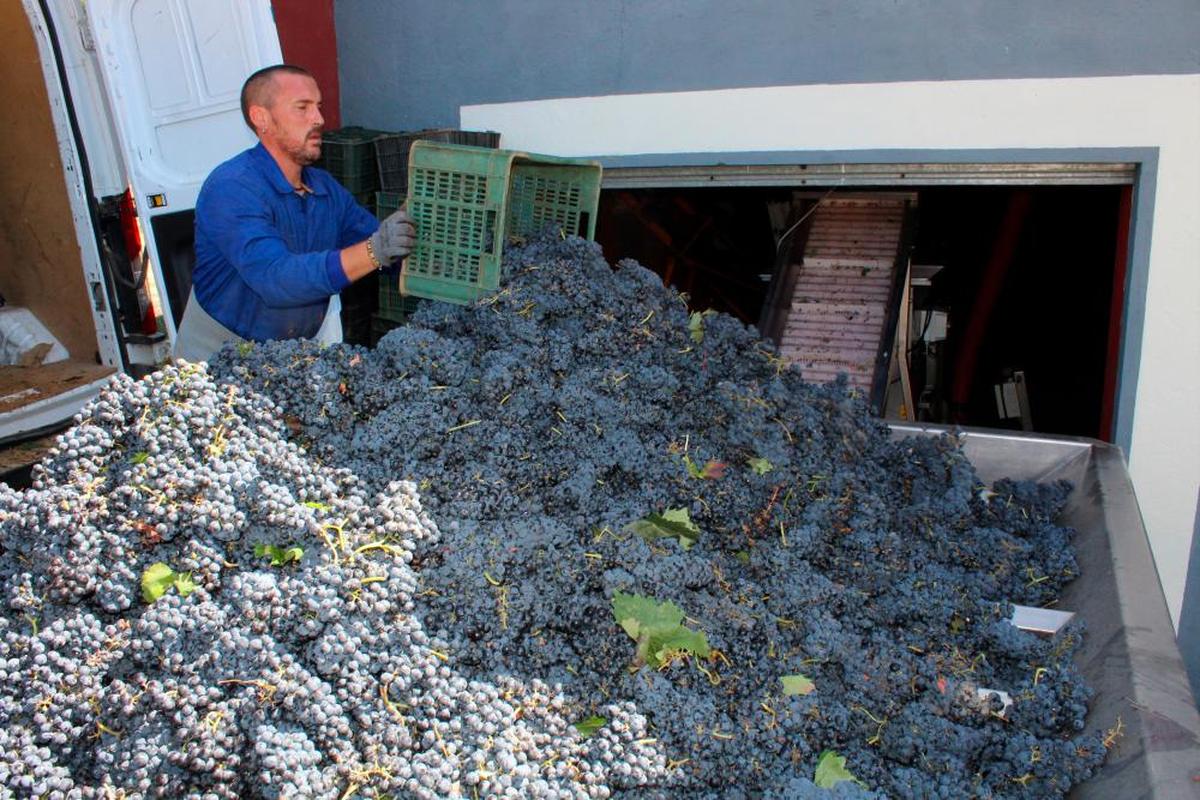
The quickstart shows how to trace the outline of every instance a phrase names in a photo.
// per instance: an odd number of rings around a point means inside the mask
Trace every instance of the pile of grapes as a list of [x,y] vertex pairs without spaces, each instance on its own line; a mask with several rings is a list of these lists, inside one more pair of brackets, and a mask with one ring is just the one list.
[[1073,663],[1080,627],[1043,639],[1010,625],[1011,604],[1048,605],[1077,573],[1068,531],[1054,523],[1070,487],[1006,482],[984,488],[952,437],[894,440],[847,384],[807,385],[752,331],[727,316],[690,312],[684,298],[629,261],[610,268],[590,242],[549,238],[507,251],[504,289],[466,308],[430,303],[373,349],[288,342],[228,347],[208,366],[178,363],[138,383],[118,377],[63,438],[23,493],[0,488],[0,788],[25,797],[1043,798],[1061,796],[1100,766],[1110,742],[1084,725],[1089,693]]

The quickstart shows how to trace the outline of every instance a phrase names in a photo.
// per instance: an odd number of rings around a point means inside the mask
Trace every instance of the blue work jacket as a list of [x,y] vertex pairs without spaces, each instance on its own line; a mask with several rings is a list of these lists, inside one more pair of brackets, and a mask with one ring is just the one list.
[[327,171],[304,166],[301,180],[312,192],[298,195],[268,151],[260,144],[217,166],[204,182],[196,203],[193,287],[197,301],[209,315],[242,338],[256,341],[313,336],[321,326],[330,298],[350,283],[341,267],[340,250],[368,238],[380,225]]

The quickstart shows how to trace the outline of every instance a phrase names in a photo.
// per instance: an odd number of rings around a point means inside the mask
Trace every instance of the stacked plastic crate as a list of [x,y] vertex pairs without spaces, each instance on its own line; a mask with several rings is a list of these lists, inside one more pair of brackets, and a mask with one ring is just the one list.
[[[375,213],[375,200],[379,184],[379,176],[373,140],[387,132],[355,126],[350,126],[322,133],[322,156],[315,165],[327,171],[354,196],[359,203],[371,212]],[[358,344],[368,344],[371,339],[370,323],[377,304],[378,282],[373,275],[351,285],[341,292],[343,340]]]
[[315,165],[327,171],[352,194],[365,207],[374,212],[376,192],[379,188],[379,176],[374,145],[375,138],[387,132],[352,126],[324,132],[321,158]]

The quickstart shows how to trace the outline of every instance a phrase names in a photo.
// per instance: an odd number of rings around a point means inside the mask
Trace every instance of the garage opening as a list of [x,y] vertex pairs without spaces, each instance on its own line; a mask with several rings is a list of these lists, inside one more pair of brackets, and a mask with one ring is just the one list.
[[733,314],[772,338],[810,380],[827,380],[844,370],[884,417],[1111,439],[1118,360],[1133,167],[1129,165],[1061,165],[1038,165],[1035,175],[1008,164],[962,169],[956,178],[939,165],[931,175],[907,164],[890,177],[871,167],[855,185],[823,185],[809,173],[778,174],[774,186],[764,172],[737,186],[735,175],[680,167],[671,186],[671,169],[609,169],[600,203],[597,238],[609,260],[633,257],[686,294],[695,310],[711,308]]

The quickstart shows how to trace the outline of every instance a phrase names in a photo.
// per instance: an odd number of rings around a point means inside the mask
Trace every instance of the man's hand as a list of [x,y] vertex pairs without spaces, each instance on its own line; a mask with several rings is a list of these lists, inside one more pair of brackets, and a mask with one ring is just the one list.
[[415,227],[405,209],[400,209],[384,219],[375,233],[366,239],[341,250],[340,255],[342,271],[351,283],[382,269],[386,274],[395,274],[402,265],[401,259],[410,254],[415,244]]
[[370,237],[369,241],[375,255],[386,268],[394,261],[405,257],[410,253],[415,243],[415,226],[403,208],[391,214],[382,221],[378,230]]

